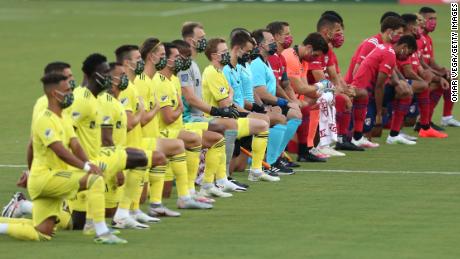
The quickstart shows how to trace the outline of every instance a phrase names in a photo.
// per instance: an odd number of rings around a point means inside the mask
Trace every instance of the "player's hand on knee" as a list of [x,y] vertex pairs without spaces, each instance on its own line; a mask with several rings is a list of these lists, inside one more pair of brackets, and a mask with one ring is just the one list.
[[442,78],[441,78],[440,82],[442,89],[446,90],[449,89],[450,85],[449,83],[446,79]]
[[29,170],[24,170],[21,175],[16,184],[17,186],[18,187],[27,188],[27,184],[29,172]]
[[124,175],[122,171],[120,171],[116,174],[117,186],[119,186],[119,187],[123,185],[125,181],[125,179]]
[[[95,174],[103,176],[102,175],[102,171],[98,166],[88,162],[87,163],[89,166],[89,170],[87,170],[84,168],[85,171],[87,171],[87,173],[91,174]],[[86,163],[85,166],[86,168]]]
[[159,151],[154,151],[152,155],[152,167],[159,166],[163,166],[167,164],[167,159],[164,153],[163,153]]

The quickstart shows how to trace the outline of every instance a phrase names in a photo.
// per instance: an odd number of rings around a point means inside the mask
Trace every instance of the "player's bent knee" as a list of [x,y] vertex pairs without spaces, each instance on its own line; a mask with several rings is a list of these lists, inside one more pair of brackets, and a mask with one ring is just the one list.
[[208,130],[211,131],[216,132],[221,134],[225,134],[224,133],[226,129],[225,125],[214,123],[210,123],[208,127]]
[[152,167],[159,166],[165,166],[167,163],[167,159],[164,153],[157,151],[153,151],[152,154]]

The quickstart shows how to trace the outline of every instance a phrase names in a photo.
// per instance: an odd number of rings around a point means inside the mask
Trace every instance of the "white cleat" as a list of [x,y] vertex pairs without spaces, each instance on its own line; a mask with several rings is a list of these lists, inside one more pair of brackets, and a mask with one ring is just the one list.
[[162,205],[158,206],[154,206],[150,205],[149,211],[148,214],[149,216],[158,217],[177,217],[181,216],[181,213],[174,211]]
[[131,217],[135,219],[137,222],[146,224],[149,223],[157,223],[161,220],[158,218],[149,216],[143,212],[138,212],[135,214],[131,214]]
[[411,145],[415,145],[416,143],[415,141],[411,141],[405,138],[400,135],[398,135],[394,137],[390,136],[387,137],[386,142],[388,144],[398,144]]
[[150,226],[140,223],[131,217],[126,217],[124,218],[119,218],[121,219],[115,218],[113,220],[112,226],[113,228],[122,229],[148,229],[149,227]]
[[206,203],[211,204],[215,203],[215,200],[213,199],[202,196],[200,196],[197,194],[193,195],[192,194],[192,199],[194,199],[194,200],[202,203]]
[[340,157],[346,156],[346,154],[341,152],[337,151],[331,147],[329,146],[322,146],[324,147],[320,147],[319,150],[321,153],[327,155],[331,157],[333,156]]
[[217,186],[221,191],[226,192],[243,192],[247,191],[247,189],[243,187],[237,185],[233,183],[226,179],[225,178],[225,183],[222,185],[217,185]]
[[400,132],[399,135],[408,140],[413,141],[417,141],[418,138],[417,137],[411,136],[407,134],[403,133],[405,132]]
[[20,203],[26,199],[25,195],[21,192],[16,192],[13,196],[9,202],[3,209],[1,215],[1,217],[14,218],[19,218],[23,216],[23,214],[20,209]]
[[375,148],[379,147],[379,145],[378,143],[374,143],[370,141],[366,138],[365,137],[361,137],[361,139],[357,140],[356,141],[353,137],[351,142],[355,145],[364,148]]
[[213,205],[208,203],[199,202],[194,199],[190,198],[185,200],[183,199],[178,199],[177,202],[177,207],[180,209],[212,209],[213,207]]
[[279,177],[271,176],[267,174],[260,170],[250,170],[248,177],[248,180],[253,182],[262,181],[272,182],[276,182],[280,181],[280,179]]
[[220,189],[217,187],[213,186],[213,187],[207,189],[201,188],[200,192],[198,194],[199,196],[210,197],[217,197],[226,198],[234,196],[230,193],[224,192]]
[[442,118],[441,122],[441,126],[447,127],[446,126],[456,127],[460,127],[460,121],[459,121],[452,117],[454,116],[450,116],[446,118]]

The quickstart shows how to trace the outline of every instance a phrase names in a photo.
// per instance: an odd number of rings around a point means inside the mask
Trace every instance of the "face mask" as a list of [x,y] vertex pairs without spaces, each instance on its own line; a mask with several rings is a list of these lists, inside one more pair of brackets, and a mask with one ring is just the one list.
[[416,39],[420,39],[422,34],[423,34],[423,29],[419,26],[415,35]]
[[136,63],[136,66],[134,70],[134,72],[136,75],[140,75],[144,70],[144,68],[145,62],[141,59],[140,61],[139,59]]
[[344,34],[342,33],[336,33],[335,35],[334,33],[333,39],[332,37],[331,44],[332,44],[334,48],[339,48],[343,45],[345,38],[344,39]]
[[69,80],[68,82],[70,87],[72,91],[75,89],[76,85],[76,81],[72,79],[73,80]]
[[167,64],[167,60],[166,57],[160,57],[160,60],[155,65],[156,70],[161,70],[165,68]]
[[307,62],[311,62],[315,60],[316,59],[313,55],[313,51],[311,51],[311,52],[305,55],[302,59]]
[[197,52],[203,52],[206,48],[207,44],[207,40],[205,38],[198,40],[196,43],[196,48]]
[[253,48],[253,50],[252,50],[250,55],[250,59],[253,60],[257,59],[260,55],[260,50],[257,48]]
[[245,53],[240,57],[238,57],[238,63],[242,65],[245,65],[250,59],[250,55],[249,53]]
[[126,74],[123,74],[120,78],[116,77],[110,77],[112,83],[113,79],[118,79],[120,80],[117,86],[116,84],[116,87],[121,91],[125,90],[128,86],[129,84],[129,80]]
[[433,32],[435,30],[437,23],[437,21],[433,19],[431,19],[426,21],[426,25],[425,28],[427,32]]
[[396,44],[399,40],[401,37],[401,35],[400,34],[396,34],[394,35],[390,34],[389,37],[390,35],[390,40],[392,44]]
[[277,47],[276,42],[271,42],[273,43],[268,44],[269,49],[268,52],[269,55],[274,55],[277,51]]
[[95,80],[96,82],[102,90],[105,90],[111,88],[111,80],[110,76],[102,76],[100,73],[96,72],[95,74],[97,78]]
[[60,107],[63,109],[67,108],[67,107],[71,106],[74,100],[74,96],[72,92],[67,93],[65,94],[57,90],[56,91],[59,95],[63,97],[63,99],[61,100],[58,99]]
[[221,59],[220,63],[225,66],[226,65],[230,63],[230,53],[228,52],[223,53],[221,55]]
[[185,63],[184,59],[180,57],[177,57],[174,61],[174,72],[176,73],[181,72],[179,71],[183,70],[183,68]]
[[187,70],[191,67],[192,63],[192,59],[189,57],[185,58],[183,58],[184,63],[182,69],[180,69],[184,71]]
[[290,35],[286,36],[285,35],[282,45],[283,48],[286,49],[290,47],[293,41],[293,37]]

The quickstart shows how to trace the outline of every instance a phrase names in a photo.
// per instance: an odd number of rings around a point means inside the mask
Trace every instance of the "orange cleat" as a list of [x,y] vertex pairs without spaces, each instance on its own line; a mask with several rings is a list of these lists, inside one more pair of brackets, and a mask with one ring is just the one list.
[[446,138],[449,136],[445,133],[443,133],[434,129],[431,126],[428,130],[420,129],[419,133],[419,137],[424,138]]

